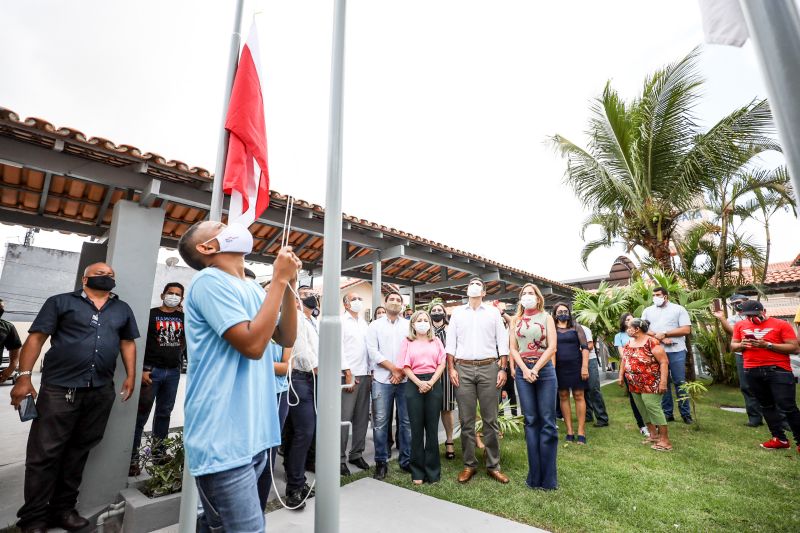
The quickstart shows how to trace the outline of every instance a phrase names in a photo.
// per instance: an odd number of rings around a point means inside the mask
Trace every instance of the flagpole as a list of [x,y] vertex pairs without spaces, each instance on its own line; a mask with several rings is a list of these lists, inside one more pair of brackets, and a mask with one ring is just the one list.
[[[231,36],[223,103],[221,117],[221,122],[214,178],[212,184],[212,195],[209,213],[209,221],[221,221],[224,195],[223,190],[223,180],[227,155],[228,133],[225,127],[225,123],[234,79],[238,64],[241,40],[241,29],[243,6],[244,0],[236,0],[233,30]],[[188,455],[185,454],[179,520],[179,533],[194,533],[197,528],[198,500],[197,490],[194,479],[189,472]]]
[[338,533],[340,516],[339,512],[341,411],[341,332],[342,326],[338,295],[341,273],[342,217],[341,195],[343,94],[345,21],[346,0],[334,0],[333,38],[330,95],[328,163],[324,227],[323,284],[329,295],[323,298],[320,331],[319,391],[317,425],[317,450],[315,516],[315,533]]
[[739,0],[750,33],[766,84],[767,94],[790,175],[793,182],[796,204],[800,210],[800,102],[798,102],[798,92],[800,88],[800,16],[794,0]]

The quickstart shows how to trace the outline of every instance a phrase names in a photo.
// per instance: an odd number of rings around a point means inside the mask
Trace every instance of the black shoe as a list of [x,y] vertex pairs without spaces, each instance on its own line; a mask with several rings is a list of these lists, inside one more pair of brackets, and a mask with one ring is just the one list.
[[34,527],[22,528],[21,531],[23,533],[47,533],[48,529],[46,527],[42,526],[38,526]]
[[305,504],[303,493],[302,495],[302,490],[298,489],[287,493],[285,502],[287,507],[291,508],[293,510],[299,511],[305,508],[306,502]]
[[307,498],[305,497],[312,498],[315,496],[315,490],[310,487],[306,482],[301,490],[301,495],[303,499]]
[[694,423],[693,419],[690,417],[683,417],[683,422],[688,425],[690,425]]
[[596,422],[596,423],[592,425],[595,427],[605,427],[609,426],[609,423],[607,422]]
[[401,470],[408,473],[411,473],[412,471],[409,465],[401,465],[399,466],[400,470]]
[[668,415],[670,416],[666,416],[666,421],[669,422],[674,422],[675,420],[674,416],[672,415]]
[[762,422],[758,421],[748,421],[745,425],[749,427],[760,427],[764,424]]
[[57,515],[50,521],[50,525],[54,527],[59,527],[67,531],[76,531],[89,527],[90,521],[80,516],[76,510],[72,509],[72,510],[63,512]]
[[351,474],[350,470],[344,462],[340,463],[340,475],[343,476],[350,476]]
[[383,462],[376,462],[375,474],[373,476],[374,479],[380,480],[384,480],[387,474],[388,470],[387,463]]
[[362,457],[356,458],[358,459],[347,461],[351,464],[357,467],[362,470],[369,470],[370,466]]

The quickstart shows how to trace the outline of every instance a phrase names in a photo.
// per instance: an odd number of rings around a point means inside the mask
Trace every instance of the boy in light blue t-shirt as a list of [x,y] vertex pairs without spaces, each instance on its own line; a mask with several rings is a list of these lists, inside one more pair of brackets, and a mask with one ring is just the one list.
[[294,297],[290,288],[295,284],[300,261],[288,246],[280,251],[274,264],[273,277],[269,292],[265,292],[255,281],[246,279],[244,272],[244,256],[252,251],[252,236],[246,227],[235,223],[227,226],[219,222],[204,221],[194,225],[182,236],[178,248],[181,256],[188,265],[200,271],[193,278],[184,307],[188,356],[187,389],[185,403],[184,443],[190,471],[195,478],[204,512],[201,518],[201,530],[248,531],[263,531],[265,526],[256,483],[266,466],[268,449],[279,444],[280,436],[273,358],[268,349],[270,338],[284,348],[294,345],[297,328],[297,315]]

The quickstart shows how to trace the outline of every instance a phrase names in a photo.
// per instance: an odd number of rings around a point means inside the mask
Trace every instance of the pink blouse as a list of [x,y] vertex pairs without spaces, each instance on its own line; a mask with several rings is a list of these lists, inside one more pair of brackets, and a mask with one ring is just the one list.
[[439,339],[435,338],[431,341],[418,339],[414,341],[410,341],[405,337],[401,344],[398,362],[397,366],[401,368],[409,367],[414,374],[429,374],[434,373],[440,364],[445,360],[446,356],[444,347]]

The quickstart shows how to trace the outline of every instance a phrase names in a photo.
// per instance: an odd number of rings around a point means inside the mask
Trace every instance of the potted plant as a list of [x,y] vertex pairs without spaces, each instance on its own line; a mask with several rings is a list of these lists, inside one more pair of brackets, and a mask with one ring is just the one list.
[[140,467],[149,477],[142,481],[135,483],[122,491],[122,496],[126,503],[123,524],[123,530],[127,532],[142,533],[163,528],[178,523],[183,474],[184,454],[182,432],[178,432],[161,441],[156,441],[152,436],[148,437],[144,445],[140,448],[139,457]]

